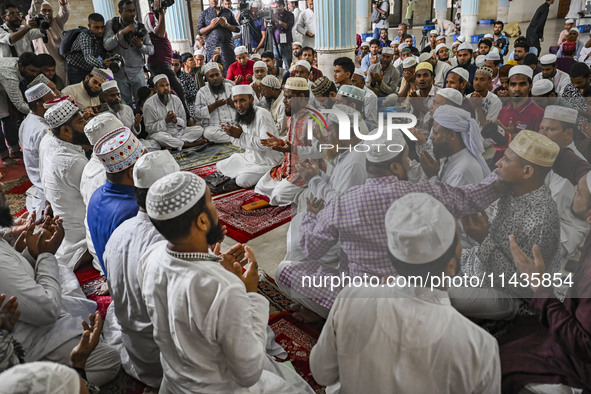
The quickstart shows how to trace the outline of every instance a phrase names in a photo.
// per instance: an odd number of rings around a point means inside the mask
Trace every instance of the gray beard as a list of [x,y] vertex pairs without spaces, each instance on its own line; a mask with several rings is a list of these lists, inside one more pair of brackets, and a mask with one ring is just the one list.
[[162,95],[158,93],[158,96],[160,100],[163,104],[167,104],[170,100],[170,94],[162,94]]
[[113,111],[117,113],[121,111],[123,108],[123,107],[122,103],[117,104],[109,105],[109,106]]

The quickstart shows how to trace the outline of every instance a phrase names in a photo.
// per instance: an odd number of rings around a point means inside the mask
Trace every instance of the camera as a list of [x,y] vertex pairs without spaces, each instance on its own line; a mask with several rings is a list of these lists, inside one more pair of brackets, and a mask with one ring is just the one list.
[[37,24],[40,30],[45,31],[49,29],[50,25],[49,21],[47,19],[44,15],[40,14],[37,15],[31,18],[31,20],[35,21]]
[[165,9],[175,4],[175,0],[161,0],[161,8],[164,9]]
[[139,22],[138,21],[136,28],[134,32],[130,33],[130,42],[133,37],[137,37],[141,40],[144,36],[148,34],[148,31],[143,23]]
[[120,54],[116,54],[105,60],[110,60],[111,62],[109,68],[113,73],[117,73],[121,70],[125,63],[123,58]]
[[422,35],[425,37],[429,35],[430,31],[429,29],[423,29],[422,31]]

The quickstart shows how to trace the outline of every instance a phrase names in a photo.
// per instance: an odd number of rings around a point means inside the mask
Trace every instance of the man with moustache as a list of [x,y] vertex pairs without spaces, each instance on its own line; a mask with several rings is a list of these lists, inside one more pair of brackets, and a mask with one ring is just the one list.
[[464,93],[467,94],[473,92],[472,84],[477,67],[476,65],[472,63],[473,51],[471,44],[467,42],[460,45],[457,52],[456,56],[457,62],[457,66],[462,68],[468,71],[469,76],[467,80],[469,83]]
[[[451,68],[447,61],[449,54],[449,52],[445,44],[438,44],[436,48],[435,52],[430,58],[425,61],[429,62],[433,66],[434,80],[434,85],[439,88],[443,88],[445,81],[445,77]],[[438,56],[439,53],[442,56]]]
[[278,136],[285,136],[286,134],[287,117],[285,113],[284,97],[280,81],[272,75],[268,75],[263,78],[262,83],[263,88],[262,91],[262,99],[258,104],[268,109],[272,116],[276,127]]
[[140,129],[141,119],[141,115],[139,114],[134,115],[133,109],[123,102],[117,82],[113,80],[104,82],[101,86],[102,90],[101,96],[103,100],[108,106],[109,110],[108,111],[117,117],[123,124],[137,135]]
[[86,107],[95,107],[100,105],[100,95],[102,91],[101,84],[104,82],[112,79],[106,72],[95,67],[81,82],[75,84],[71,84],[64,88],[62,92],[64,95],[68,95],[72,97],[81,111],[89,113],[91,112],[96,115],[93,110],[84,111],[88,108]]
[[394,48],[382,48],[382,54],[379,63],[371,65],[367,71],[366,84],[378,97],[385,97],[396,92],[398,89],[400,78],[400,73],[396,67],[392,63],[394,52]]

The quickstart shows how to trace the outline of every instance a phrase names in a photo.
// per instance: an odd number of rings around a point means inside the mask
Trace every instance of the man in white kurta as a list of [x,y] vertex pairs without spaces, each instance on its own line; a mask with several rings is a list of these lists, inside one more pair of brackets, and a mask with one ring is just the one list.
[[171,94],[169,81],[167,75],[161,74],[154,77],[154,82],[157,93],[145,101],[143,108],[144,116],[144,121],[148,135],[148,140],[152,140],[156,142],[163,148],[173,148],[178,150],[197,145],[197,141],[203,136],[203,128],[200,126],[187,126],[187,120],[185,111],[181,100],[176,96]]
[[315,48],[315,35],[316,31],[314,11],[314,0],[308,0],[306,1],[308,8],[302,11],[296,24],[295,25],[296,30],[302,37],[302,41],[303,47]]
[[356,67],[355,72],[351,78],[352,85],[364,90],[365,94],[363,97],[363,115],[369,129],[373,130],[378,127],[378,98],[376,94],[370,89],[366,86],[365,79],[365,75],[362,69]]
[[286,135],[287,131],[287,116],[285,113],[285,106],[283,102],[284,98],[283,92],[281,88],[281,83],[274,75],[269,75],[263,78],[262,83],[263,87],[262,92],[262,97],[259,102],[259,106],[263,106],[268,109],[275,123],[278,132],[278,136],[282,137]]
[[541,65],[542,71],[534,76],[532,82],[534,83],[539,80],[544,79],[548,79],[552,81],[554,85],[554,90],[559,97],[562,94],[566,86],[570,84],[571,82],[569,75],[565,72],[557,68],[557,56],[554,54],[546,54],[548,55],[541,56],[539,60]]
[[103,100],[108,106],[108,112],[116,116],[124,126],[128,128],[136,135],[138,134],[135,121],[135,116],[131,107],[124,103],[121,98],[120,90],[116,81],[114,79],[110,81],[106,81],[101,84],[102,91],[101,95]]
[[[464,317],[452,307],[445,287],[430,289],[430,284],[417,281],[408,285],[377,287],[373,286],[349,287],[340,292],[333,305],[318,341],[310,354],[310,369],[318,384],[341,388],[339,392],[366,393],[501,393],[501,369],[497,343],[494,337]],[[458,269],[456,262],[461,251],[454,217],[441,203],[431,196],[423,193],[411,193],[395,201],[387,212],[385,223],[391,260],[402,280],[411,276],[454,276]],[[436,262],[436,269],[426,264]]]
[[246,150],[242,153],[235,153],[229,157],[217,163],[216,167],[218,171],[224,175],[235,179],[236,184],[244,189],[254,186],[265,173],[282,161],[284,155],[261,144],[261,139],[268,138],[268,133],[274,136],[278,134],[270,113],[266,109],[254,106],[254,91],[250,85],[239,85],[232,88],[234,105],[238,112],[237,123],[232,125],[226,124],[221,126],[231,138],[230,142]]

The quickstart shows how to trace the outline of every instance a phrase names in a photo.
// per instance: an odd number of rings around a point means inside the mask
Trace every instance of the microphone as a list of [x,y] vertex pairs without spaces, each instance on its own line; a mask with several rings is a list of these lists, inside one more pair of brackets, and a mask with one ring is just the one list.
[[511,140],[511,135],[504,130],[495,123],[489,123],[482,129],[481,134],[484,139],[491,144],[494,149],[498,151],[501,150],[505,150],[508,146]]

